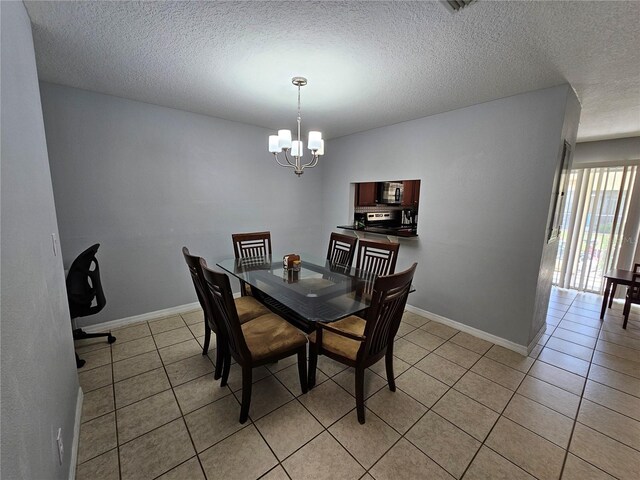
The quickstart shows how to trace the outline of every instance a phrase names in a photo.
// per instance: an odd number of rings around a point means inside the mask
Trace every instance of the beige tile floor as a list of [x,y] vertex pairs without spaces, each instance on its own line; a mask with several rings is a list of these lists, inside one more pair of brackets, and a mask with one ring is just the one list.
[[206,357],[201,355],[203,328],[201,311],[138,324],[114,331],[118,339],[112,347],[101,341],[80,341],[77,350],[88,363],[79,373],[84,399],[77,469],[77,479],[360,479],[380,479],[585,479],[636,478],[640,468],[640,311],[633,311],[627,330],[622,330],[621,305],[616,303],[603,322],[598,319],[601,297],[554,288],[545,333],[529,357],[523,357],[511,351],[411,313],[405,313],[395,348],[396,393],[387,390],[383,361],[373,367],[366,376],[366,425],[359,425],[355,416],[354,372],[324,357],[320,358],[317,387],[301,396],[294,357],[255,370],[250,422],[239,425],[240,371],[233,365],[228,387],[221,388],[213,379],[215,349]]

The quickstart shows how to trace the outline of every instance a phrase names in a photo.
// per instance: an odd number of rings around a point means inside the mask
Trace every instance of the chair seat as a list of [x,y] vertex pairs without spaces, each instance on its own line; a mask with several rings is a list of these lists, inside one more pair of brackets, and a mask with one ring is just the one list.
[[253,297],[247,296],[236,298],[235,303],[239,320],[241,324],[245,323],[260,316],[270,313],[268,309]]
[[[336,334],[325,329],[322,334],[322,349],[355,361],[357,356],[358,351],[362,343],[358,341]],[[353,315],[332,323],[331,326],[346,332],[363,336],[366,324],[366,320]],[[310,343],[315,343],[316,339],[316,332],[312,332],[309,338]]]
[[296,328],[274,313],[267,313],[241,325],[242,330],[247,346],[251,353],[253,361],[257,361],[269,357],[273,357],[285,352],[293,350],[306,344],[307,340],[306,336]]

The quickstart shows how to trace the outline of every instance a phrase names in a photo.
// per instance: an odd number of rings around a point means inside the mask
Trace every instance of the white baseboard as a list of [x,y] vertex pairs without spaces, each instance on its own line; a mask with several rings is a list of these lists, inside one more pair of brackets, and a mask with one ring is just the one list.
[[133,316],[101,323],[88,326],[82,327],[85,332],[90,333],[105,331],[109,331],[118,328],[134,323],[151,320],[189,312],[200,308],[199,302],[195,302],[193,303],[177,306]]
[[450,319],[407,304],[405,310],[444,324],[482,339],[516,352],[524,356],[528,356],[528,347],[524,345],[520,345],[508,340],[464,324]]
[[[428,311],[406,304],[406,310],[416,314],[439,322],[493,343],[504,347],[527,357],[529,350],[528,346],[520,345],[508,340],[483,331]],[[134,323],[151,320],[188,312],[200,308],[200,304],[197,302],[173,307],[165,309],[88,326],[82,328],[88,333],[107,331],[125,326]],[[537,342],[539,336],[538,334],[532,343],[531,349]],[[238,298],[241,294],[235,293],[233,298]]]
[[529,344],[527,348],[527,355],[530,353],[537,344],[542,335],[545,333],[547,324],[546,321],[545,321],[534,338]]
[[75,480],[76,474],[76,467],[78,455],[79,442],[83,400],[83,392],[80,386],[78,390],[76,405],[74,429],[71,452],[69,475],[69,480]]

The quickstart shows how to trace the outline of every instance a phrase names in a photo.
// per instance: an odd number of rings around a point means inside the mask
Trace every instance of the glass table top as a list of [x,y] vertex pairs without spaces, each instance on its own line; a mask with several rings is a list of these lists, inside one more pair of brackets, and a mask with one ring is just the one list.
[[287,270],[283,268],[282,256],[249,257],[241,259],[227,259],[216,264],[222,269],[284,305],[307,321],[331,322],[366,309],[370,304],[369,297],[364,293],[371,290],[374,279],[370,274],[340,265],[332,265],[327,260],[314,258],[306,255],[301,255],[301,266],[300,271]]

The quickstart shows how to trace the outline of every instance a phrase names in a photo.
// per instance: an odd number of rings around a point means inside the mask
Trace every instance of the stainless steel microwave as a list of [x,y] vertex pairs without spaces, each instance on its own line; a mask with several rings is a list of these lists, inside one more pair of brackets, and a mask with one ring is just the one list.
[[378,199],[378,203],[382,204],[393,205],[399,205],[402,203],[403,193],[403,182],[380,182],[379,185]]

